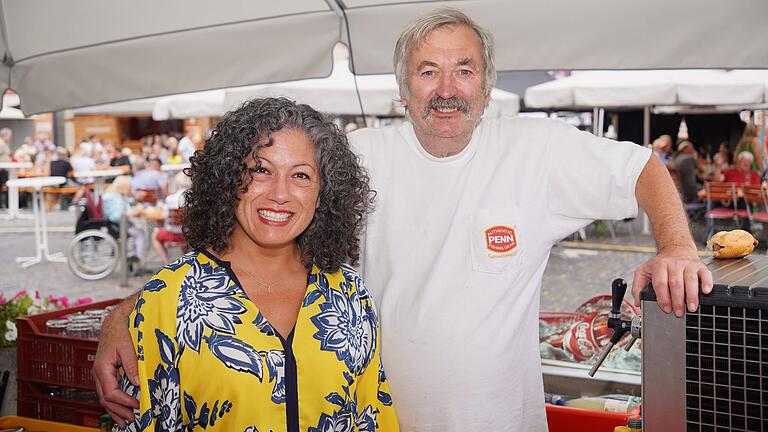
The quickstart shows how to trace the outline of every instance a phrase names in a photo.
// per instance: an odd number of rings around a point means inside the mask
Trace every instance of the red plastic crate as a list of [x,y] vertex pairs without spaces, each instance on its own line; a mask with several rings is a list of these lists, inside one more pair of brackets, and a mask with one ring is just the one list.
[[613,413],[593,410],[546,404],[546,410],[549,432],[613,432],[616,426],[626,426],[628,418],[634,414],[620,413]]
[[98,343],[94,340],[46,333],[46,321],[69,314],[94,309],[102,308],[119,303],[119,298],[17,319],[18,336],[17,343],[18,368],[17,373],[18,390],[17,397],[17,412],[21,416],[89,426],[98,426],[99,416],[106,411],[96,402],[88,402],[71,400],[64,397],[54,397],[46,394],[46,388],[52,387],[77,389],[83,391],[95,391],[95,385],[90,374]]
[[17,411],[19,415],[32,418],[84,426],[89,427],[100,427],[100,416],[106,412],[97,402],[86,402],[50,396],[44,393],[45,386],[33,382],[19,381],[18,386]]

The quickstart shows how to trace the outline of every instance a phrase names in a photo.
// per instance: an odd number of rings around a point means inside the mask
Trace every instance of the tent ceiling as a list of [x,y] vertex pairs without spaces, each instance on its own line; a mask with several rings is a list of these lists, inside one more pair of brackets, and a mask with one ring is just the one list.
[[[391,56],[396,37],[408,20],[434,7],[446,5],[462,9],[495,34],[498,70],[700,68],[768,68],[768,44],[758,42],[768,33],[768,2],[757,0],[726,2],[719,0],[659,0],[608,2],[601,0],[553,0],[546,2],[527,0],[296,0],[276,2],[271,0],[229,0],[223,3],[198,0],[113,0],[109,2],[29,0],[0,0],[2,35],[0,46],[6,57],[0,68],[1,83],[20,92],[26,113],[31,113],[184,92],[329,76],[332,68],[332,46],[347,39],[342,11],[347,15],[356,74],[392,73]],[[739,23],[722,31],[723,23]]]

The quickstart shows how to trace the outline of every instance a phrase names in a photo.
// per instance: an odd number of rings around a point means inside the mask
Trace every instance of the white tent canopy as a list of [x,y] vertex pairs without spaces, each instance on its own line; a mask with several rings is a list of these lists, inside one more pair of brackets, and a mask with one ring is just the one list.
[[[392,73],[391,58],[396,37],[410,19],[434,7],[445,5],[461,8],[496,36],[497,70],[700,68],[768,68],[768,44],[758,42],[768,31],[768,3],[763,0],[742,0],[736,3],[717,0],[647,0],[643,2],[607,3],[603,0],[553,0],[545,3],[525,0],[396,0],[229,0],[223,3],[198,0],[113,0],[109,2],[26,0],[0,0],[0,48],[4,55],[0,70],[0,83],[21,93],[26,113],[33,113],[194,91],[328,76],[332,68],[332,46],[340,41],[351,45],[357,74]],[[736,23],[724,31],[715,31],[723,22]]]
[[752,71],[748,73],[727,72],[722,70],[678,70],[666,71],[650,70],[648,71],[596,71],[574,72],[572,76],[531,87],[526,90],[525,97],[526,106],[533,108],[580,108],[603,107],[641,107],[655,105],[687,105],[691,106],[710,105],[749,105],[767,102],[766,82],[768,82],[768,72]]
[[[309,104],[321,112],[344,115],[361,115],[360,104],[357,97],[358,89],[366,115],[387,116],[404,116],[404,110],[399,101],[399,91],[394,75],[373,75],[356,77],[350,72],[346,49],[340,44],[333,54],[337,58],[332,74],[327,78],[295,81],[198,92],[76,109],[74,114],[138,114],[140,109],[145,113],[151,112],[154,119],[159,121],[171,118],[181,118],[219,116],[241,104],[248,99],[259,97],[287,97],[301,103]],[[499,89],[493,89],[491,102],[485,112],[486,117],[492,118],[516,116],[519,110],[519,96]]]

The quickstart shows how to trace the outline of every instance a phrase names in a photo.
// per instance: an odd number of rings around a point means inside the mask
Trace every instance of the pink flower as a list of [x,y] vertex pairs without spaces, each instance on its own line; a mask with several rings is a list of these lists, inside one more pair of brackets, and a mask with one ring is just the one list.
[[35,291],[35,299],[40,299],[41,297],[39,292],[37,291]]
[[6,304],[8,302],[7,298],[3,295],[0,295],[0,305]]
[[19,292],[12,298],[14,299],[18,299],[24,296],[27,296],[27,291],[25,290],[23,290]]
[[75,307],[78,306],[88,304],[93,302],[93,299],[89,297],[83,297],[85,298],[81,298],[75,301],[74,305]]

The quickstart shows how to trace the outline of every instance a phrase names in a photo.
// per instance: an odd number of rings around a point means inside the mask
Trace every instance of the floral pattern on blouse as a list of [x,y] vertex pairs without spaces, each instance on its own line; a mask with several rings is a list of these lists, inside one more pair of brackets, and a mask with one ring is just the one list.
[[[126,427],[126,431],[284,431],[291,421],[298,421],[300,430],[313,432],[374,431],[398,430],[397,420],[379,356],[378,320],[371,296],[355,270],[347,265],[333,273],[325,273],[313,266],[308,277],[306,294],[291,336],[283,339],[243,291],[227,263],[218,261],[204,252],[191,252],[158,272],[142,291],[131,316],[131,332],[138,355],[140,386],[135,388],[123,377],[123,388],[141,402],[135,420]],[[288,400],[298,401],[298,420]]]

